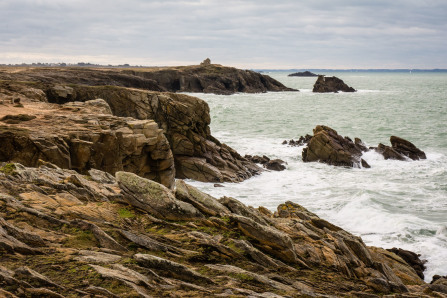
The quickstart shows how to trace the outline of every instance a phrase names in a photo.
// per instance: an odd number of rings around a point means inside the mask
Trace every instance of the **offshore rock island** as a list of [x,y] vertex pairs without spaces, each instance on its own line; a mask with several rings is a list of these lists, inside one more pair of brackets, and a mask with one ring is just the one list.
[[[447,278],[439,277],[431,285],[423,281],[423,262],[410,252],[366,246],[362,240],[291,201],[280,204],[274,212],[263,207],[253,208],[230,197],[215,198],[186,183],[185,178],[207,182],[240,182],[264,171],[252,159],[244,157],[211,135],[208,103],[195,97],[165,91],[211,92],[221,94],[293,90],[268,77],[245,71],[204,63],[200,66],[160,69],[156,70],[67,68],[2,68],[0,74],[0,297],[207,297],[211,296],[252,297],[311,297],[334,296],[377,297],[387,294],[391,297],[443,297]],[[402,139],[392,139],[392,149],[422,155]],[[335,131],[322,126],[312,137],[316,143],[318,132],[336,136]]]

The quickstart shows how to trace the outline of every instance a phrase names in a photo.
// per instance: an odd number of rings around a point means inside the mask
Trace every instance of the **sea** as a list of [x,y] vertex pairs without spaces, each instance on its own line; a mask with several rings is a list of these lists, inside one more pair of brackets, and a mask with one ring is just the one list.
[[[325,75],[338,77],[358,91],[354,93],[331,93],[321,94],[311,92],[316,77],[289,77],[286,71],[264,72],[289,87],[299,89],[300,92],[273,92],[254,94],[215,95],[211,94],[190,94],[204,100],[209,104],[211,116],[211,131],[213,136],[235,149],[242,155],[265,155],[271,158],[278,158],[287,162],[287,169],[280,172],[266,172],[240,183],[223,183],[223,187],[214,187],[213,183],[187,182],[216,197],[231,196],[252,207],[264,206],[274,212],[278,205],[287,201],[298,203],[321,217],[362,238],[367,245],[388,248],[398,247],[418,253],[426,262],[425,280],[429,282],[434,274],[447,275],[447,72],[377,71],[325,71]],[[374,151],[364,153],[363,157],[370,165],[371,169],[338,167],[316,162],[306,163],[302,161],[302,147],[293,147],[282,144],[284,140],[296,139],[307,134],[311,134],[316,125],[328,125],[343,136],[358,137],[368,146],[376,146],[380,143],[390,145],[389,138],[394,135],[409,140],[426,153],[427,160],[411,161],[386,160]]]

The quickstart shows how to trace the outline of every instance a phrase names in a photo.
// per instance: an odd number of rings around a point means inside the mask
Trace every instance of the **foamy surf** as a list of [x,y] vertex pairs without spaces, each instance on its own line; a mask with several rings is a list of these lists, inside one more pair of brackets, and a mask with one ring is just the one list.
[[[303,91],[256,94],[238,94],[226,97],[206,94],[195,94],[209,103],[212,117],[211,129],[213,135],[242,154],[259,155],[282,159],[289,164],[284,172],[267,172],[238,184],[224,183],[224,188],[215,188],[211,183],[189,182],[216,197],[232,196],[253,207],[264,206],[275,212],[278,205],[288,200],[298,203],[325,219],[362,238],[369,245],[387,248],[398,247],[420,253],[423,259],[427,259],[426,282],[435,274],[447,276],[447,144],[442,137],[447,124],[444,95],[447,88],[444,77],[434,76],[418,77],[416,81],[408,81],[406,75],[394,74],[381,75],[376,74],[350,78],[348,74],[335,74],[360,91],[355,93],[317,94],[311,92],[314,79],[289,79],[286,74],[275,73],[274,77],[287,85]],[[389,144],[390,135],[397,135],[408,139],[426,152],[427,160],[407,161],[386,160],[379,154],[372,150],[361,156],[371,165],[371,169],[356,169],[331,166],[319,163],[304,163],[301,159],[302,147],[293,147],[282,145],[282,141],[309,134],[317,124],[324,124],[336,129],[342,136],[359,137],[370,146],[375,146],[379,143]]]

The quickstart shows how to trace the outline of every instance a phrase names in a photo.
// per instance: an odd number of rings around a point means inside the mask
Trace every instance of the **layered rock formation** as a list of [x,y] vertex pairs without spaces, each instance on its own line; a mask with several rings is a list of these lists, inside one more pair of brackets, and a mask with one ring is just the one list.
[[156,81],[162,87],[167,91],[176,92],[193,92],[223,94],[227,95],[239,92],[250,93],[257,93],[271,91],[298,91],[287,87],[269,76],[248,70],[242,70],[231,67],[226,67],[221,65],[204,63],[200,65],[160,69],[144,70],[125,70],[124,73]]
[[0,69],[0,79],[6,81],[18,81],[37,82],[47,84],[60,84],[64,85],[75,84],[94,86],[101,86],[108,85],[135,88],[154,91],[215,93],[220,94],[232,94],[238,92],[257,93],[271,91],[298,91],[287,87],[271,77],[253,71],[240,69],[214,64],[200,64],[202,65],[156,68],[135,68],[131,69],[115,68],[87,68],[71,67],[57,68],[53,67],[23,68],[6,68]]
[[313,131],[313,135],[308,143],[307,147],[303,149],[302,156],[303,161],[308,162],[317,161],[337,166],[360,167],[370,167],[361,157],[363,150],[364,152],[365,147],[361,145],[361,141],[359,140],[355,143],[349,138],[340,136],[336,131],[329,127],[318,125]]
[[[300,141],[291,143],[291,145],[297,144],[300,145],[307,143],[307,147],[303,149],[302,156],[303,162],[310,162],[317,161],[337,166],[360,167],[370,168],[366,161],[361,158],[363,153],[372,149],[383,155],[385,159],[407,160],[410,159],[415,160],[426,159],[425,153],[410,142],[401,138],[394,136],[389,137],[393,147],[380,144],[376,147],[367,148],[363,142],[359,138],[355,138],[354,142],[348,137],[343,137],[330,127],[319,125],[313,130],[314,134],[309,140],[308,135],[300,138]],[[287,145],[287,140],[282,143]]]
[[426,154],[412,143],[404,139],[394,136],[390,136],[391,147],[383,144],[379,144],[378,147],[374,148],[375,150],[383,155],[385,159],[389,159],[404,160],[409,159],[413,160],[426,159]]
[[313,92],[322,93],[327,93],[334,92],[336,93],[340,91],[347,92],[355,92],[356,90],[346,84],[340,79],[334,76],[332,77],[327,77],[319,74],[318,78],[313,87]]
[[[211,134],[209,126],[210,122],[209,107],[205,102],[197,98],[181,94],[165,93],[126,88],[115,86],[95,86],[34,83],[11,81],[0,86],[0,95],[8,100],[3,103],[10,108],[14,107],[10,100],[20,99],[30,114],[34,113],[33,106],[46,101],[61,104],[77,101],[82,102],[102,98],[109,104],[113,115],[121,117],[130,117],[140,120],[154,120],[163,131],[168,141],[175,160],[176,174],[178,178],[188,178],[203,181],[221,182],[225,181],[238,182],[248,178],[260,172],[262,169],[239,155],[236,151],[215,139]],[[26,75],[28,79],[40,80],[39,76],[34,77],[32,71],[24,72],[20,75]],[[12,109],[11,115],[17,118],[17,114],[24,113],[21,109]],[[19,120],[15,127],[20,128],[24,122]],[[5,125],[9,121],[17,121],[13,119],[4,119]],[[52,122],[48,120],[44,125],[48,125]],[[109,171],[109,167],[100,169]],[[63,165],[55,161],[51,161],[59,165]],[[1,161],[7,161],[6,156]],[[133,171],[127,167],[127,171]],[[0,113],[0,118],[4,115]],[[166,166],[165,162],[162,167]]]
[[299,205],[289,202],[280,205],[274,214],[264,208],[247,207],[233,198],[224,197],[218,200],[178,180],[175,192],[157,183],[126,172],[118,172],[115,177],[94,169],[85,176],[71,170],[63,170],[52,164],[43,165],[38,168],[28,168],[18,164],[2,164],[0,168],[0,248],[2,259],[0,270],[1,294],[7,297],[28,296],[160,297],[169,295],[193,297],[216,296],[290,297],[303,296],[358,296],[377,297],[388,293],[389,297],[443,295],[443,279],[433,285],[426,284],[402,258],[390,251],[366,246],[361,239],[322,219]]
[[4,125],[9,121],[4,119],[18,118],[13,114],[9,114],[3,117],[0,123],[0,161],[10,161],[19,162],[28,166],[35,166],[43,162],[50,162],[62,168],[74,169],[81,173],[85,173],[92,168],[100,169],[111,174],[123,170],[135,173],[139,175],[162,183],[168,187],[173,187],[175,173],[173,156],[167,139],[154,120],[138,120],[113,116],[107,103],[103,99],[89,101],[82,103],[71,103],[60,106],[43,104],[28,105],[24,108],[4,107],[0,113],[21,111],[34,113],[34,118],[14,125]]

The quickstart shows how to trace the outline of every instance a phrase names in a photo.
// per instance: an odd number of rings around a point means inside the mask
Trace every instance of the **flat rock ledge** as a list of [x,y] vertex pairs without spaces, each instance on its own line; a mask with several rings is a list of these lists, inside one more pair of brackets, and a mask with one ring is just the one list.
[[[233,296],[238,297],[323,297],[381,297],[442,297],[446,294],[445,277],[437,277],[432,284],[425,283],[413,266],[421,263],[414,254],[389,251],[379,248],[366,246],[361,239],[328,222],[301,206],[290,201],[280,204],[275,212],[262,207],[254,208],[228,197],[217,199],[178,179],[174,191],[158,183],[127,172],[117,172],[115,176],[95,169],[83,174],[47,163],[37,167],[26,167],[17,163],[2,163],[0,167],[0,251],[2,258],[0,269],[0,295],[4,297],[162,297],[166,296],[193,297]],[[407,255],[411,255],[411,264],[407,263]]]

